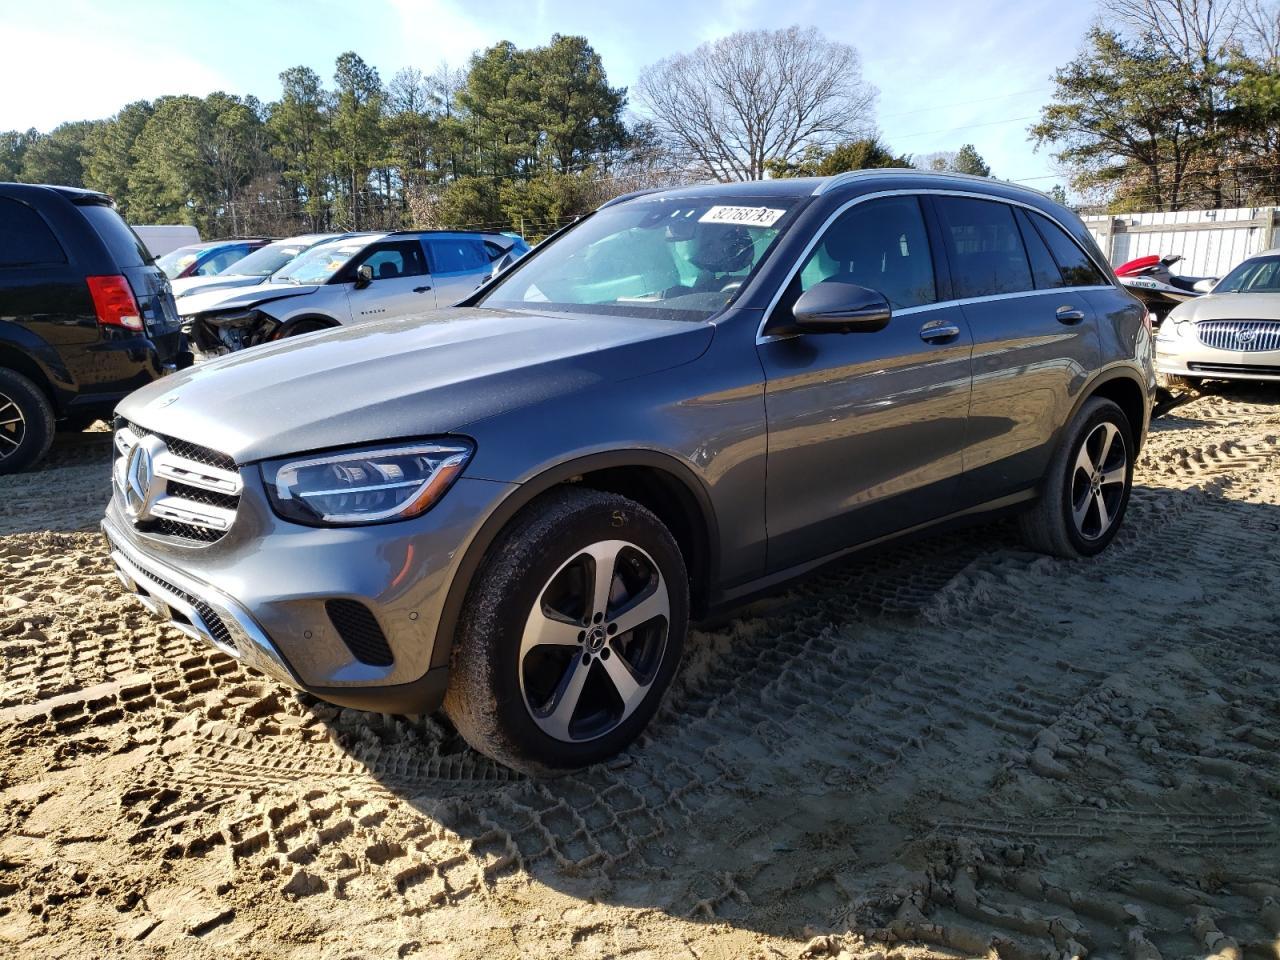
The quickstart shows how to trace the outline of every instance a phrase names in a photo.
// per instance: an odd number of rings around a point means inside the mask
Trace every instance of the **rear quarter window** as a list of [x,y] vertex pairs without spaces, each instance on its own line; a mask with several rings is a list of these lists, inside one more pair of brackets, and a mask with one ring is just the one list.
[[110,254],[120,267],[134,267],[152,264],[152,257],[143,243],[113,208],[102,204],[85,204],[78,207],[107,248]]
[[1031,216],[1052,253],[1060,268],[1066,286],[1092,286],[1107,285],[1108,281],[1084,250],[1059,226],[1041,214],[1033,213]]
[[66,255],[52,231],[38,212],[23,202],[7,198],[0,198],[0,268],[65,263]]

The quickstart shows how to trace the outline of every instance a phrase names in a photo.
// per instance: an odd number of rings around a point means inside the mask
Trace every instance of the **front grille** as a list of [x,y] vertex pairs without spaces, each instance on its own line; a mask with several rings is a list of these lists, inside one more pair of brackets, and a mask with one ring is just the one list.
[[154,482],[163,484],[162,493],[151,500],[148,516],[144,515],[134,522],[140,530],[188,542],[207,544],[220,540],[230,529],[239,505],[242,482],[233,458],[203,446],[156,432],[118,417],[116,423],[116,458],[112,473],[118,484],[123,484],[129,456],[138,443],[146,441],[155,447],[152,477]]
[[1263,320],[1217,320],[1197,322],[1196,327],[1201,344],[1212,348],[1244,352],[1258,352],[1280,350],[1280,322]]
[[336,599],[325,602],[326,612],[342,639],[356,659],[363,663],[374,666],[390,666],[393,662],[393,656],[381,627],[370,610],[358,601]]
[[1244,377],[1253,376],[1280,376],[1280,366],[1275,366],[1248,364],[1213,364],[1190,362],[1186,365],[1190,371],[1197,373],[1211,374],[1215,373],[1239,375]]

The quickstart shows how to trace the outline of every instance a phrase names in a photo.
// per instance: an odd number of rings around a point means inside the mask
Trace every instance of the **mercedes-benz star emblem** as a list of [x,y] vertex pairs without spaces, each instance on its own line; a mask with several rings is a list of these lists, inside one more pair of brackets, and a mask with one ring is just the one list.
[[154,465],[155,457],[164,450],[163,442],[152,435],[141,439],[128,453],[118,484],[124,509],[129,518],[137,525],[149,518],[155,501],[163,490],[164,481],[156,476]]

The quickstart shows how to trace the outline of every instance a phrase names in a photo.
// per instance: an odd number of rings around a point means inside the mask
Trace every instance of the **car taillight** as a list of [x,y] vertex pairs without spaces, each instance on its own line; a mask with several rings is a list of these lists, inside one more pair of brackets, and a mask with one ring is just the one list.
[[143,324],[140,309],[127,280],[122,274],[108,276],[90,276],[86,278],[99,324],[103,326],[119,327],[131,330],[143,330]]

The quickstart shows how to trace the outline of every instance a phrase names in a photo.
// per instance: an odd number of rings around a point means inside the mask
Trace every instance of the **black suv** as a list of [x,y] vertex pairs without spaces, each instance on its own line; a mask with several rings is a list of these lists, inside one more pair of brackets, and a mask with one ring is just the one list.
[[73,429],[111,413],[116,402],[131,391],[190,361],[168,280],[105,194],[67,187],[0,183],[0,475],[22,469],[41,459],[51,443],[56,420]]

